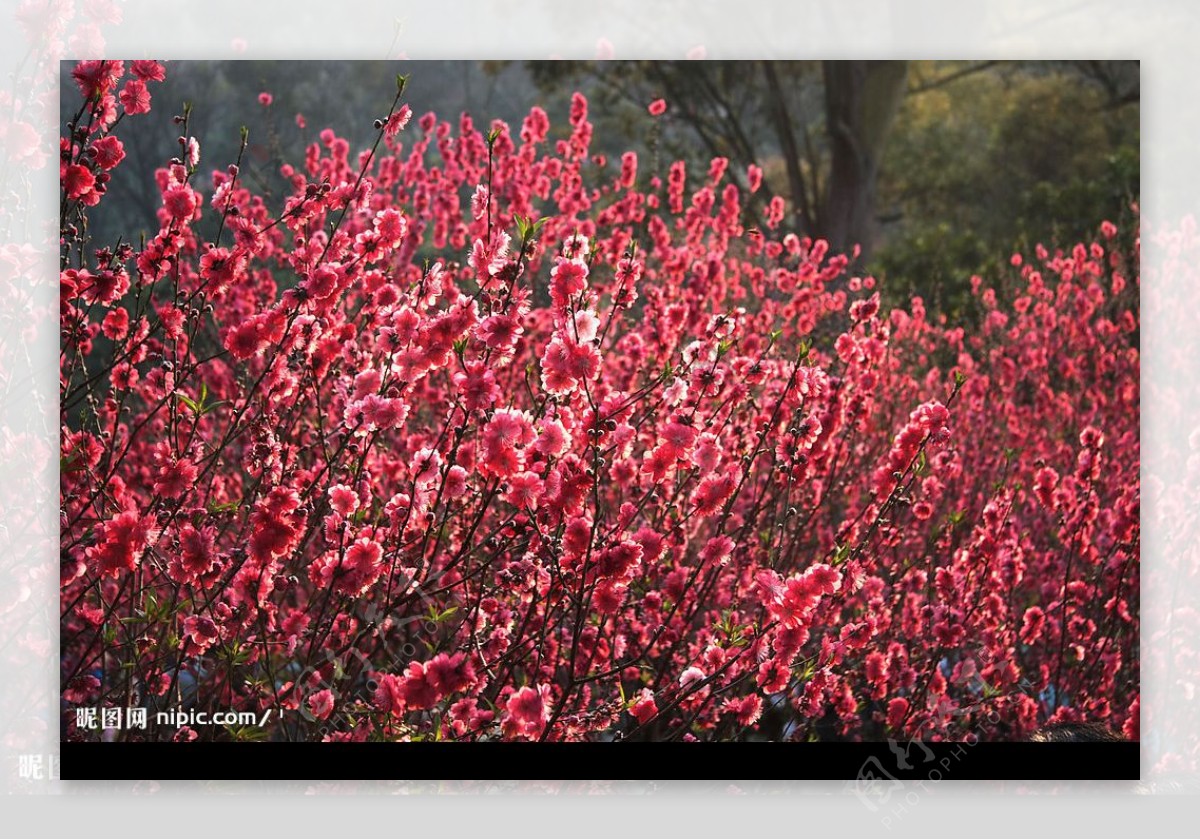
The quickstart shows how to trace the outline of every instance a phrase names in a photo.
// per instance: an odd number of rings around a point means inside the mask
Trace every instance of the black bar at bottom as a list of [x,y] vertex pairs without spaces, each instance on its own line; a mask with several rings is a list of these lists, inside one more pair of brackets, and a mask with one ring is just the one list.
[[903,780],[1136,780],[1140,778],[1138,742],[1031,743],[1027,742],[901,743],[894,749],[887,742],[845,743],[450,743],[196,742],[192,743],[66,742],[61,744],[61,778],[65,780],[361,780],[495,778],[513,781],[558,778],[566,780],[625,779],[632,770],[640,777],[679,780],[713,780],[736,767],[749,768],[747,761],[771,759],[769,766],[788,766],[796,779],[857,781],[878,785]]

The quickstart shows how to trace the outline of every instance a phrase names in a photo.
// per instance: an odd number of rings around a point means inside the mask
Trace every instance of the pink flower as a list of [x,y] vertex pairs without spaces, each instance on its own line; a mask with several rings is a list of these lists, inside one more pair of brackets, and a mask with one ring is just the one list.
[[731,474],[711,475],[703,479],[692,493],[690,500],[697,516],[705,517],[716,513],[732,494],[736,486],[736,478]]
[[110,170],[116,167],[125,157],[124,147],[120,139],[112,135],[108,135],[97,140],[92,144],[95,154],[96,163],[101,169]]
[[497,384],[494,372],[481,362],[470,362],[465,365],[464,370],[454,374],[453,382],[462,397],[464,406],[471,411],[490,408],[500,396],[500,390]]
[[257,98],[260,105],[268,108],[273,103],[273,97],[271,93],[265,91],[259,93]]
[[116,61],[87,60],[78,62],[72,72],[72,76],[76,82],[83,97],[87,99],[109,93],[115,88],[117,81],[124,73],[124,62]]
[[186,222],[191,220],[198,207],[195,191],[186,185],[182,184],[169,188],[163,195],[163,204],[171,218],[179,222]]
[[400,211],[393,208],[388,208],[381,212],[376,218],[373,224],[379,239],[379,243],[382,248],[393,249],[401,245],[407,232],[408,224],[406,217]]
[[426,709],[431,708],[439,701],[441,694],[431,679],[427,669],[426,663],[412,662],[406,667],[401,688],[404,701],[407,708],[414,709]]
[[1045,628],[1046,617],[1042,607],[1032,606],[1025,611],[1020,632],[1020,640],[1027,645],[1033,645],[1040,639]]
[[543,421],[534,445],[535,450],[548,457],[558,457],[568,450],[571,444],[571,436],[558,418]]
[[666,387],[663,392],[663,399],[670,405],[677,405],[687,398],[688,390],[687,381],[677,376],[672,379],[671,384]]
[[96,544],[86,549],[86,554],[100,575],[115,577],[122,570],[132,571],[138,566],[143,553],[161,534],[152,516],[141,517],[134,509],[120,513],[96,527]]
[[406,104],[404,104],[388,118],[384,128],[385,136],[388,140],[392,140],[398,133],[406,127],[412,116],[411,108]]
[[183,633],[189,644],[189,649],[195,654],[202,653],[209,648],[219,640],[220,634],[218,627],[212,619],[206,616],[198,615],[193,615],[186,618],[183,623]]
[[490,198],[486,185],[480,183],[476,188],[471,200],[472,216],[476,219],[482,219],[486,216],[489,204]]
[[361,537],[346,550],[345,557],[340,569],[336,568],[332,571],[335,576],[334,584],[337,589],[348,594],[361,595],[379,578],[383,571],[382,561],[383,549],[377,542],[366,537]]
[[756,193],[762,184],[763,176],[763,172],[761,168],[754,164],[749,164],[747,172],[747,180],[749,189],[751,193]]
[[510,477],[508,482],[509,488],[502,496],[504,501],[520,509],[536,510],[544,491],[543,481],[533,472],[522,472]]
[[131,115],[145,113],[151,111],[151,98],[145,83],[139,79],[132,79],[127,81],[119,97],[126,113]]
[[432,687],[443,697],[467,690],[475,679],[474,668],[463,652],[451,654],[441,653],[425,664],[425,675]]
[[826,564],[815,564],[801,574],[790,578],[783,584],[782,591],[775,594],[768,603],[768,609],[774,617],[778,619],[784,628],[796,628],[806,625],[821,598],[837,591],[841,583],[841,573]]
[[586,263],[578,259],[560,259],[551,271],[551,284],[550,288],[552,302],[557,307],[565,309],[587,286],[588,269]]
[[163,67],[159,62],[152,60],[133,60],[131,70],[134,76],[144,82],[156,81],[161,83],[165,78],[165,72]]
[[699,667],[691,666],[682,673],[679,679],[679,684],[683,689],[687,690],[694,684],[702,681],[708,677]]
[[154,492],[166,498],[179,498],[191,489],[199,473],[198,467],[187,459],[180,459],[162,467],[154,486]]
[[739,698],[733,698],[727,701],[723,707],[724,711],[733,714],[738,725],[744,727],[752,727],[761,717],[763,706],[761,697],[755,694],[750,694]]
[[542,383],[544,388],[552,394],[559,396],[570,394],[582,383],[591,381],[598,375],[601,361],[599,350],[592,343],[580,344],[570,337],[559,333],[548,345],[542,359]]
[[484,473],[501,478],[506,478],[521,470],[524,463],[523,448],[534,441],[535,434],[528,412],[511,409],[500,409],[495,412],[484,428],[482,436],[481,468]]
[[1038,501],[1045,507],[1052,510],[1055,508],[1054,499],[1054,491],[1058,483],[1059,475],[1053,468],[1046,466],[1038,470],[1035,476],[1033,489]]
[[211,571],[218,561],[214,548],[215,528],[208,526],[198,530],[189,523],[185,523],[180,530],[180,551],[179,565],[180,576],[185,580],[194,581]]
[[462,466],[456,465],[452,465],[447,472],[444,487],[444,491],[449,499],[458,499],[465,495],[468,489],[468,473]]
[[348,517],[354,514],[359,507],[360,501],[358,494],[351,488],[342,484],[331,486],[328,492],[331,507],[343,517]]
[[660,98],[651,102],[647,109],[652,116],[661,116],[666,110],[667,106],[665,100]]
[[517,732],[527,737],[535,737],[539,735],[547,722],[547,714],[548,686],[537,688],[525,686],[512,694],[505,705],[510,720]]
[[324,689],[309,695],[308,702],[309,709],[314,717],[319,720],[325,720],[329,718],[333,711],[334,707],[334,698],[332,692],[328,689]]
[[77,164],[73,164],[67,167],[62,179],[64,189],[69,200],[82,200],[92,194],[96,181],[92,172],[86,167]]
[[111,310],[105,317],[102,323],[102,333],[111,340],[118,340],[124,337],[128,331],[129,321],[128,310],[121,308]]
[[395,428],[403,424],[409,413],[409,407],[402,399],[381,397],[375,394],[370,394],[361,401],[362,417],[367,431]]
[[630,151],[623,154],[621,160],[621,171],[619,182],[622,187],[629,189],[635,185],[636,181],[638,162],[637,156],[635,152]]
[[645,724],[659,713],[656,705],[653,693],[648,689],[643,688],[630,707],[630,712],[639,724]]
[[490,349],[502,351],[510,350],[519,336],[523,333],[523,329],[511,315],[501,314],[495,314],[483,319],[476,331],[476,336]]

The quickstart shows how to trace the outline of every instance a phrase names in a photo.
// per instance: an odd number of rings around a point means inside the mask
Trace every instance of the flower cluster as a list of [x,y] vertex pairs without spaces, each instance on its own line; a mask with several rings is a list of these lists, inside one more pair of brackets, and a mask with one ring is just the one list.
[[[749,227],[723,159],[697,177],[680,163],[645,172],[632,151],[614,163],[592,153],[586,99],[576,94],[562,133],[535,107],[519,129],[411,115],[400,88],[371,148],[359,154],[328,128],[282,174],[290,188],[283,198],[259,194],[234,162],[203,176],[184,112],[179,155],[152,174],[161,198],[156,230],[141,245],[91,243],[86,222],[124,156],[118,131],[136,131],[161,65],[102,61],[79,64],[80,111],[62,142],[61,392],[63,683],[90,705],[172,704],[183,691],[198,707],[278,712],[266,737],[404,740],[774,739],[1023,737],[1048,721],[1096,721],[1138,732],[1139,391],[1137,242],[1108,227],[1097,241],[1014,259],[1011,276],[975,282],[982,319],[971,332],[928,314],[920,298],[888,312],[872,278],[854,276],[824,242],[782,232],[783,205],[768,207],[762,230]],[[194,737],[149,726],[145,738]]]

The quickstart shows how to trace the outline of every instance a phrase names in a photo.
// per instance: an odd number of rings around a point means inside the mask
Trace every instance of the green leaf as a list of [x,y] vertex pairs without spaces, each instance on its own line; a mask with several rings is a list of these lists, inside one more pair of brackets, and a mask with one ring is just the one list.
[[925,451],[923,449],[919,451],[914,467],[914,475],[919,477],[924,475],[927,470],[927,459]]
[[439,611],[435,606],[431,605],[429,611],[429,620],[435,623],[440,623],[451,617],[458,612],[459,607],[455,606],[448,607],[446,610]]
[[268,733],[264,730],[256,726],[243,726],[239,727],[227,724],[224,726],[234,741],[249,741],[253,742],[266,740]]
[[850,546],[848,544],[837,546],[832,562],[833,567],[843,564],[849,557],[852,550]]

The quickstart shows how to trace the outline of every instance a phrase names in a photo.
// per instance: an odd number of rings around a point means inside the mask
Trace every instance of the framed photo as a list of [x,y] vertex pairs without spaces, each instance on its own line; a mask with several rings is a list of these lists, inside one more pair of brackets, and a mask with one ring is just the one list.
[[[800,778],[843,779],[873,808],[911,780],[1139,778],[1140,404],[1139,68],[1126,61],[782,61],[346,62],[89,60],[63,63],[60,148],[61,696],[62,778],[142,778],[148,766],[193,778],[429,778],[480,765],[521,776],[715,778],[749,755]],[[1072,108],[1095,116],[1066,133],[1058,115]]]

